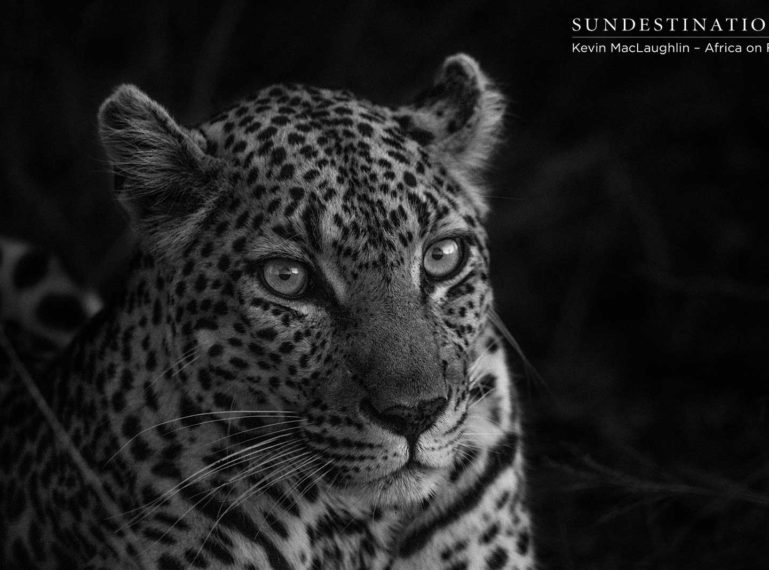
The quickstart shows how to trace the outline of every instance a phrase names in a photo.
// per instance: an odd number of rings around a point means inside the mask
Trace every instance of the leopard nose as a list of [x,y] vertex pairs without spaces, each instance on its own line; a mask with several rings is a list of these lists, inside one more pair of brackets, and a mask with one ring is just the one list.
[[364,415],[385,429],[405,437],[410,441],[414,439],[433,425],[446,406],[448,400],[444,397],[435,397],[437,398],[422,401],[413,406],[399,405],[390,406],[380,410],[368,399],[364,399],[361,403],[361,410]]

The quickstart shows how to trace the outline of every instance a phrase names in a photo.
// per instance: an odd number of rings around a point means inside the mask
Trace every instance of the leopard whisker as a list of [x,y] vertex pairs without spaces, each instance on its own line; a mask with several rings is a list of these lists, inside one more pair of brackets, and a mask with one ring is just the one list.
[[[482,364],[486,361],[488,356],[492,353],[492,348],[486,347],[473,361],[469,367],[467,373],[470,378],[477,373]],[[482,377],[482,375],[478,375],[478,378]]]
[[[303,492],[298,488],[303,482],[313,478],[316,473],[330,465],[334,461],[329,459],[322,465],[311,472],[307,472],[302,475],[301,478],[297,479],[295,483],[289,487],[289,491],[297,491],[297,494],[301,496]],[[313,454],[314,458],[317,460],[319,460],[317,456]]]
[[[299,488],[302,482],[306,481],[312,474],[304,474],[301,478],[297,480],[294,484],[289,487],[286,493],[284,493],[284,497],[281,497],[271,509],[268,513],[272,513],[276,507],[281,506],[290,497],[292,492],[296,492],[297,495],[301,497],[302,495],[302,489]],[[328,460],[324,465],[318,469],[321,469],[332,463],[332,460]],[[311,472],[313,473],[317,472],[317,468],[316,471]]]
[[[250,466],[242,473],[228,480],[228,485],[242,480],[267,467],[274,467],[278,465],[283,465],[297,459],[304,459],[310,456],[311,452],[307,451],[301,452],[295,455],[296,451],[301,451],[300,448],[295,447],[291,448],[284,448],[276,455],[268,458],[258,465]],[[278,480],[274,480],[264,477],[263,482],[269,479],[269,483],[273,484],[278,482]]]
[[[107,465],[121,452],[137,438],[146,433],[162,426],[177,422],[182,422],[191,418],[204,416],[207,417],[225,414],[243,414],[233,419],[244,419],[256,417],[271,418],[275,417],[279,418],[296,416],[299,419],[299,415],[292,412],[275,410],[273,411],[248,410],[237,410],[232,412],[218,411],[202,412],[173,418],[150,426],[142,430],[130,438],[114,453],[110,457],[104,464]],[[213,423],[220,420],[214,419],[190,424],[170,431],[179,431],[207,423]]]
[[[217,460],[214,464],[203,467],[174,486],[149,503],[123,513],[127,514],[138,511],[137,517],[129,523],[132,524],[151,514],[164,502],[169,500],[183,489],[197,482],[222,470],[238,464],[240,462],[245,461],[249,458],[243,458],[233,461],[231,456],[236,454],[230,454],[230,456]],[[246,451],[251,451],[249,457],[284,444],[279,442],[265,448],[254,451],[258,446],[255,445],[235,453],[243,453]],[[270,443],[287,435],[285,434],[266,440],[263,444]],[[218,463],[226,461],[227,459],[231,462],[229,465],[213,467]]]
[[[226,486],[231,485],[247,477],[263,468],[282,456],[292,453],[300,448],[295,446],[292,448],[283,448],[279,454],[272,457],[268,457],[265,462],[257,466],[249,467],[236,477],[233,477],[209,490],[205,493],[200,501],[195,502],[193,506],[179,517],[179,521],[184,517],[207,497]],[[134,524],[140,520],[152,514],[158,508],[158,504],[149,509],[147,508],[164,497],[161,497],[154,502],[140,508],[141,511],[130,524]],[[166,500],[181,490],[181,488],[174,492]],[[194,482],[188,482],[186,487]]]
[[526,356],[522,348],[513,335],[504,323],[498,313],[492,308],[489,313],[489,319],[492,324],[507,342],[521,361],[523,368],[524,376],[531,384],[532,380],[534,385],[538,384],[546,389],[550,392],[550,388],[536,369]]
[[481,396],[473,400],[469,403],[468,408],[472,408],[487,398],[491,394],[497,391],[496,385],[482,391]]
[[486,392],[481,396],[481,397],[475,400],[468,405],[468,409],[471,409],[476,407],[487,399],[495,390],[490,390]]
[[198,346],[194,346],[183,352],[180,357],[172,362],[165,368],[155,375],[154,378],[144,385],[144,389],[146,390],[154,386],[155,383],[172,371],[181,363],[183,367],[175,371],[171,376],[172,378],[187,366],[195,361],[202,356],[202,352],[198,352]]
[[333,460],[329,459],[320,467],[314,471],[306,478],[302,479],[296,487],[299,498],[303,498],[308,491],[309,487],[305,486],[304,488],[299,487],[299,484],[309,479],[311,481],[317,486],[323,485],[324,479],[333,469]]
[[244,470],[228,479],[228,483],[234,483],[265,469],[266,468],[273,467],[285,463],[293,458],[306,456],[307,452],[303,451],[300,445],[294,444],[287,446],[282,446],[282,444],[277,444],[271,447],[279,447],[257,464],[248,466]]
[[[262,426],[243,429],[237,433],[244,434],[260,430],[272,428],[279,426],[284,426],[288,424],[299,424],[304,421],[301,419],[295,419],[272,423]],[[288,428],[284,428],[265,434],[254,435],[238,442],[241,444],[248,444],[266,435],[271,435],[287,431],[294,430],[298,430],[302,427],[299,425],[293,425]],[[186,450],[191,450],[213,445],[214,444],[226,440],[231,440],[233,434],[229,434],[212,440],[207,440],[193,446],[188,446]],[[202,422],[196,425],[202,425],[209,422]],[[232,446],[229,444],[228,449]]]
[[200,469],[177,484],[163,495],[170,495],[164,498],[169,498],[185,487],[201,480],[220,471],[230,468],[240,463],[248,460],[254,456],[284,444],[281,439],[288,437],[294,428],[287,428],[284,430],[278,430],[277,435],[273,434],[265,441],[253,445],[229,454]]
[[[226,514],[246,501],[250,497],[262,491],[266,486],[275,484],[280,480],[272,481],[268,481],[262,480],[251,486],[238,496],[234,501],[230,502],[224,512],[220,512],[218,517],[212,525],[209,531],[204,538],[196,554],[195,559],[200,555],[207,541]],[[308,463],[314,461],[317,457],[311,457],[303,462],[302,466]],[[304,457],[312,452],[308,451],[297,457]],[[287,462],[298,459],[296,457],[292,458],[287,458]],[[244,475],[237,480],[239,480],[246,476]],[[299,469],[295,467],[294,471]]]
[[[201,499],[197,501],[188,509],[177,518],[177,520],[156,539],[155,543],[159,543],[166,534],[171,531],[178,522],[184,519],[187,515],[198,507],[201,503],[221,489],[231,485],[245,478],[264,467],[264,464],[258,466],[254,466],[248,469],[236,478],[231,479],[206,491]],[[215,522],[203,543],[203,545],[221,519],[221,515]],[[281,453],[277,457],[284,456],[283,463],[291,458],[284,457],[290,454],[286,451]],[[224,514],[237,504],[237,498],[235,503],[228,507]]]
[[[298,448],[295,446],[292,448],[284,449],[276,455],[268,458],[259,465],[252,466],[237,476],[229,479],[226,484],[230,485],[246,478],[264,469],[265,466],[274,467],[281,464],[280,473],[281,477],[299,469],[295,466],[291,465],[291,463],[300,459],[304,460],[300,467],[305,465],[315,460],[312,453],[308,450],[295,455]],[[256,484],[250,487],[251,490],[260,490],[267,486],[276,484],[281,479],[274,479],[271,477],[265,476]],[[232,508],[237,505],[240,497],[232,504]],[[288,463],[288,471],[285,470]]]

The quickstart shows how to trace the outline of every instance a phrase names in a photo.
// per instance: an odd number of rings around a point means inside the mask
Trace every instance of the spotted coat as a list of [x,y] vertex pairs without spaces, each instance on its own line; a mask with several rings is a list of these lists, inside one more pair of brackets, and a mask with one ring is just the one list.
[[408,106],[388,109],[343,92],[291,85],[269,87],[194,128],[181,128],[164,109],[133,86],[121,86],[100,108],[100,131],[116,176],[115,192],[130,216],[141,242],[123,292],[87,326],[43,384],[52,415],[44,418],[7,362],[0,396],[3,405],[0,482],[0,529],[3,567],[230,568],[492,569],[533,567],[530,521],[526,505],[519,402],[501,343],[490,316],[492,304],[481,179],[483,164],[497,142],[504,106],[502,97],[469,56],[448,57],[432,86]]

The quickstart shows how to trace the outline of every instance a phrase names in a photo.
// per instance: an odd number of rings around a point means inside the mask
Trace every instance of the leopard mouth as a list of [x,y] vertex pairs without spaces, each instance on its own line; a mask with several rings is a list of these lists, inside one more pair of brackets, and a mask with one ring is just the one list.
[[430,465],[420,460],[414,450],[409,450],[407,460],[397,462],[384,472],[372,473],[365,475],[358,473],[350,475],[348,465],[338,465],[328,471],[324,477],[325,482],[331,486],[340,489],[347,489],[351,491],[364,491],[373,487],[381,489],[397,486],[419,487],[422,482],[440,477],[441,473],[445,472],[445,467]]
[[374,494],[382,504],[401,505],[420,503],[434,494],[445,477],[445,470],[410,461],[404,465],[385,475],[366,483],[363,487],[369,491],[374,490]]
[[307,449],[318,455],[320,463],[326,463],[321,480],[325,486],[344,495],[372,495],[372,490],[389,492],[402,497],[421,497],[445,477],[454,461],[457,442],[461,437],[465,416],[442,416],[440,424],[419,434],[400,435],[384,429],[372,422],[363,424],[364,434],[341,428],[336,432],[330,433],[321,427],[310,423],[300,432]]
[[350,491],[370,494],[372,493],[385,503],[400,504],[415,502],[422,500],[431,495],[448,472],[444,467],[430,465],[421,461],[415,451],[411,450],[407,461],[382,474],[348,483],[347,487]]
[[420,462],[414,459],[412,455],[408,461],[401,466],[394,469],[388,473],[377,477],[371,480],[366,482],[366,484],[374,484],[382,482],[393,481],[403,477],[419,477],[428,476],[440,471],[441,469]]

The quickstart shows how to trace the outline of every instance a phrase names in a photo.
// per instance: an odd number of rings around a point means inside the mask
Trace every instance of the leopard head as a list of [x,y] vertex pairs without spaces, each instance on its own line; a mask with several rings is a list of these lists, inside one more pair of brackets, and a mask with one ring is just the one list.
[[[184,379],[164,379],[165,389],[193,409],[227,419],[234,409],[262,411],[256,420],[239,419],[242,432],[263,427],[299,472],[342,494],[399,504],[424,499],[441,483],[466,446],[465,428],[482,409],[470,407],[473,371],[492,298],[488,277],[489,258],[482,223],[486,210],[480,183],[483,165],[497,144],[504,108],[503,99],[472,58],[460,54],[446,59],[433,84],[410,104],[396,108],[383,107],[342,92],[298,86],[277,86],[265,89],[195,128],[183,128],[157,103],[133,86],[119,87],[100,110],[101,136],[116,174],[116,190],[163,285],[157,322],[164,331],[162,343],[169,353],[196,356]],[[268,466],[272,456],[254,453],[254,462]]]

